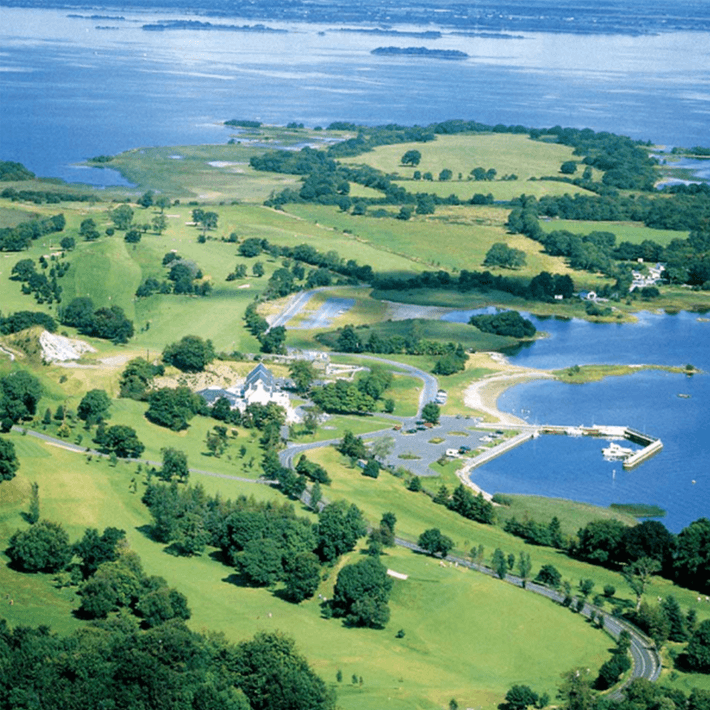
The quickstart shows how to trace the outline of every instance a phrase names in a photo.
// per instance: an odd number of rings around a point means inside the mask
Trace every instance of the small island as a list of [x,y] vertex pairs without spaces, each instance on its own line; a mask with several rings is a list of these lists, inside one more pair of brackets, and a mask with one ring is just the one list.
[[387,47],[379,47],[372,50],[370,54],[377,55],[397,55],[418,56],[449,60],[464,60],[469,58],[468,54],[459,50],[431,49],[424,47],[399,47],[389,46]]

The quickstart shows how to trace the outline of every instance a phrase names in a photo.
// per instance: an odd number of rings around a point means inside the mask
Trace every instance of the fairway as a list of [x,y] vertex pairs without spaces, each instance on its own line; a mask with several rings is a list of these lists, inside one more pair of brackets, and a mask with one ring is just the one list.
[[[176,558],[163,553],[163,546],[149,540],[142,528],[150,519],[137,494],[131,493],[131,481],[136,475],[134,465],[119,464],[115,469],[106,462],[86,462],[83,456],[51,448],[52,470],[47,469],[45,445],[13,435],[22,456],[22,473],[4,486],[0,510],[0,542],[4,547],[13,529],[25,526],[20,517],[32,479],[39,483],[43,517],[63,522],[72,539],[79,538],[85,527],[113,525],[125,529],[130,546],[141,556],[146,573],[160,575],[187,595],[193,614],[190,624],[195,630],[220,630],[231,640],[240,640],[260,630],[278,629],[294,636],[299,648],[328,683],[334,683],[338,668],[345,677],[338,703],[346,710],[386,707],[435,709],[454,697],[467,705],[494,709],[512,683],[527,682],[540,691],[554,692],[560,673],[575,665],[599,666],[606,656],[608,637],[584,623],[580,618],[547,601],[498,581],[403,550],[392,550],[384,559],[384,564],[410,577],[405,581],[396,581],[391,603],[392,618],[385,630],[348,629],[339,621],[321,619],[318,597],[296,606],[279,599],[268,590],[243,587],[231,581],[232,570],[206,556],[194,558]],[[2,566],[0,580],[13,586],[16,603],[7,609],[10,624],[46,622],[48,618],[41,608],[50,605],[52,625],[65,632],[79,623],[69,615],[79,600],[69,589],[57,589],[45,575],[22,575]],[[243,493],[270,498],[281,495],[268,488],[208,477],[193,477],[211,492],[219,490],[225,499]],[[334,571],[318,590],[330,597],[335,577]],[[363,677],[363,686],[348,684],[352,674]],[[394,637],[399,628],[406,632],[403,638]],[[504,608],[515,608],[515,614],[501,613]],[[345,561],[354,561],[359,555],[355,552]]]

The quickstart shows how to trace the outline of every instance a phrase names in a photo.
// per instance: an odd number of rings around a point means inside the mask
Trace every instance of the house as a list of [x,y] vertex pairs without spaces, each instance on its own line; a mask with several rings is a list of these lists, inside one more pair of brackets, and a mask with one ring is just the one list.
[[243,384],[225,389],[215,387],[204,389],[198,392],[210,406],[223,396],[229,401],[232,409],[239,409],[242,413],[250,404],[257,404],[266,405],[272,402],[284,408],[287,415],[287,422],[292,423],[298,419],[290,401],[288,394],[280,389],[272,372],[260,362],[247,376]]

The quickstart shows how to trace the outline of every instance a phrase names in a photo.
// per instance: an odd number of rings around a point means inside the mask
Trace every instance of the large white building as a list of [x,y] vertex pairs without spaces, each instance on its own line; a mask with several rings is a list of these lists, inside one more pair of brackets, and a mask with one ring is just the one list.
[[294,422],[297,418],[287,393],[282,390],[276,382],[272,372],[260,362],[247,376],[243,383],[226,389],[212,387],[197,392],[211,405],[220,398],[224,398],[229,401],[233,409],[237,407],[242,413],[250,404],[259,404],[266,405],[272,402],[284,408],[286,412],[288,424]]

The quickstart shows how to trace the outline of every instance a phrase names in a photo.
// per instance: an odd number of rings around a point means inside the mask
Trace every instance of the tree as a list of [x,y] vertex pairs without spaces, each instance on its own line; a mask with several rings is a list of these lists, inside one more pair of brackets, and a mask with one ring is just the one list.
[[124,242],[132,244],[136,244],[140,242],[142,236],[139,230],[134,228],[126,231],[124,238]]
[[164,350],[162,356],[163,360],[184,372],[199,372],[204,370],[207,365],[211,363],[215,356],[215,352],[211,340],[203,340],[200,336],[189,335],[183,337],[180,341],[168,345]]
[[286,595],[291,601],[298,603],[314,595],[320,583],[320,563],[317,556],[308,550],[296,555],[286,566],[286,571],[284,579]]
[[94,241],[100,237],[95,221],[91,218],[86,218],[81,223],[79,231],[79,235],[87,241]]
[[251,640],[240,643],[230,655],[230,668],[236,676],[235,685],[245,693],[252,710],[294,710],[298,708],[308,708],[312,710],[335,710],[335,697],[325,684],[310,668],[305,658],[296,652],[294,641],[278,632],[260,632]]
[[434,425],[438,425],[441,411],[440,406],[434,402],[429,402],[423,407],[422,411],[421,416],[424,421]]
[[562,675],[563,681],[557,695],[563,703],[564,710],[591,710],[593,703],[593,698],[591,689],[590,672],[589,668],[576,668]]
[[686,655],[687,663],[692,670],[704,673],[710,673],[710,620],[706,620],[701,622],[693,634],[686,648]]
[[347,352],[358,353],[363,351],[363,343],[358,335],[355,331],[354,327],[350,325],[345,325],[338,336],[336,347],[340,352]]
[[172,204],[170,198],[165,195],[159,195],[155,201],[155,205],[161,210],[161,214],[165,212],[163,211]]
[[0,438],[0,482],[4,480],[11,480],[14,476],[20,465],[18,460],[13,442],[4,438]]
[[138,458],[145,448],[144,444],[139,440],[135,431],[132,427],[124,425],[113,425],[107,429],[102,444],[103,447],[110,452],[115,452],[118,457],[125,458]]
[[681,584],[697,590],[706,591],[710,588],[710,520],[706,518],[700,518],[681,530],[676,539],[676,550],[674,555],[673,568],[676,580]]
[[505,555],[500,548],[496,548],[492,557],[492,567],[493,569],[501,580],[505,580],[508,572],[508,567]]
[[379,463],[374,459],[369,459],[362,472],[364,476],[375,479],[379,477],[380,468]]
[[17,530],[10,539],[7,554],[15,565],[26,572],[55,572],[64,568],[71,561],[72,551],[68,536],[61,524],[43,520],[33,525],[26,531]]
[[529,553],[521,552],[519,554],[517,566],[518,570],[518,574],[522,581],[523,588],[527,588],[527,581],[530,575],[532,568],[532,562]]
[[154,204],[154,192],[151,190],[147,190],[136,202],[136,203],[146,209],[150,207]]
[[260,278],[265,274],[265,268],[261,262],[255,262],[252,267],[252,273],[255,277]]
[[89,426],[97,423],[107,417],[108,411],[111,401],[106,392],[101,389],[93,389],[86,393],[82,399],[77,409],[77,413],[80,419],[86,422]]
[[424,531],[418,538],[418,546],[433,556],[438,556],[445,558],[454,546],[452,539],[447,536],[442,534],[438,528],[432,528]]
[[366,446],[361,437],[356,437],[350,430],[345,430],[343,438],[336,448],[343,455],[353,459],[366,458],[368,454]]
[[260,347],[261,352],[270,353],[285,354],[286,327],[282,326],[275,326],[260,337],[261,349]]
[[31,525],[37,523],[40,517],[40,510],[39,487],[38,482],[32,482],[31,487],[30,500],[28,512],[26,516],[27,522]]
[[76,244],[74,237],[67,236],[62,238],[60,242],[61,248],[66,251],[74,251]]
[[624,578],[636,596],[636,610],[639,610],[641,603],[641,599],[653,575],[660,570],[661,566],[658,560],[646,557],[643,557],[624,567],[622,571]]
[[0,419],[10,419],[14,424],[23,419],[31,417],[35,414],[37,405],[43,393],[42,387],[38,379],[24,370],[18,370],[0,379]]
[[439,181],[449,181],[453,178],[453,173],[450,169],[446,168],[441,170],[438,177]]
[[370,446],[371,454],[377,459],[383,461],[391,454],[393,449],[394,449],[395,443],[394,437],[387,435],[373,440]]
[[669,623],[669,633],[668,637],[670,641],[677,642],[683,642],[688,640],[688,632],[686,626],[686,620],[683,616],[680,606],[677,600],[672,594],[665,598],[661,604],[662,609]]
[[574,174],[577,170],[577,162],[572,160],[566,161],[561,164],[560,171],[562,174],[569,175]]
[[308,392],[314,379],[316,378],[316,371],[311,362],[307,360],[297,360],[289,366],[289,374],[294,383],[296,391],[301,394]]
[[165,447],[161,449],[162,459],[162,466],[160,470],[159,475],[162,480],[169,481],[175,479],[185,484],[189,477],[189,472],[187,454],[184,452],[171,447]]
[[379,526],[380,537],[383,545],[387,547],[391,547],[395,545],[395,533],[396,517],[394,513],[390,512],[387,512],[382,515]]
[[271,586],[281,579],[283,575],[283,550],[276,540],[268,538],[253,539],[246,543],[243,550],[237,557],[237,561],[240,572],[251,584],[258,586]]
[[402,156],[401,161],[402,165],[409,165],[413,167],[418,166],[421,160],[421,151],[414,149],[410,149]]
[[353,564],[344,566],[339,572],[333,592],[332,607],[335,616],[344,617],[348,625],[378,628],[384,627],[389,619],[388,599],[394,581],[387,574],[387,570],[376,557],[368,557]]
[[123,204],[110,211],[109,215],[115,226],[115,228],[123,231],[129,229],[133,219],[133,210],[127,205]]
[[323,561],[332,561],[342,554],[353,549],[358,539],[366,534],[367,528],[361,511],[353,504],[340,500],[326,505],[320,513],[317,529],[318,544],[317,553]]
[[492,245],[486,254],[483,264],[485,266],[497,266],[514,269],[523,267],[526,263],[526,255],[524,251],[508,247],[505,243],[498,242]]
[[531,706],[537,706],[540,697],[527,685],[513,685],[506,694],[504,707],[508,710],[524,710]]
[[91,577],[104,562],[112,562],[118,559],[120,546],[125,540],[126,531],[112,527],[107,527],[100,536],[96,528],[87,528],[81,540],[73,545],[73,553],[82,559],[81,568],[84,579]]
[[174,389],[170,388],[162,388],[151,392],[148,398],[149,406],[145,413],[146,418],[153,423],[178,431],[188,428],[188,423],[196,413],[206,413],[206,405],[204,399],[199,395],[191,391],[188,387],[181,386]]
[[543,565],[535,578],[535,581],[546,585],[556,589],[561,585],[561,573],[552,565],[546,564]]

